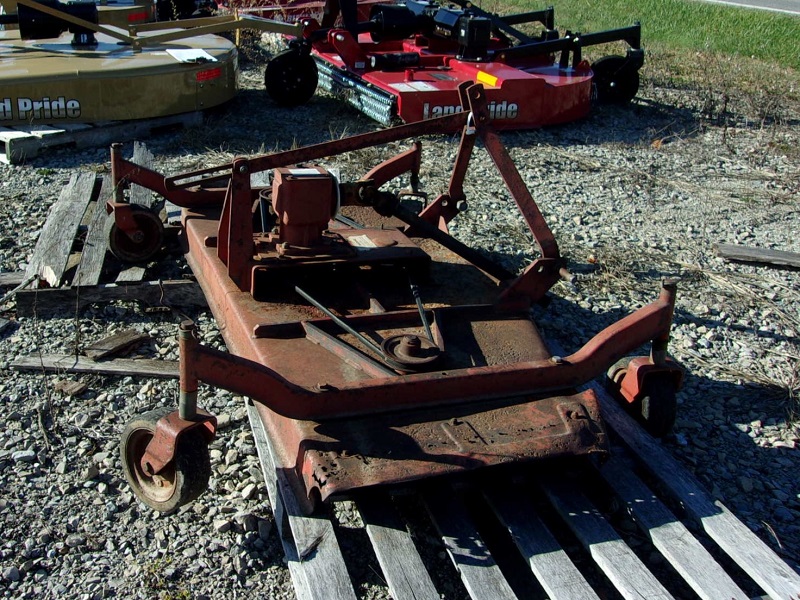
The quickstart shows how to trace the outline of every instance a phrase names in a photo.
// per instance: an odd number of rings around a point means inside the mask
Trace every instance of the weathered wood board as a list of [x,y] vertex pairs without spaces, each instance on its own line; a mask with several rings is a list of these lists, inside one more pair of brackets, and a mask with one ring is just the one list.
[[723,258],[729,260],[762,264],[781,267],[782,266],[794,268],[800,268],[800,253],[778,250],[753,247],[731,244],[717,244],[715,247],[717,254]]
[[26,269],[26,277],[37,275],[52,287],[58,287],[66,270],[70,252],[74,242],[79,225],[89,203],[93,198],[97,178],[94,173],[74,173],[68,185],[63,190],[58,200],[53,206],[38,239],[33,255]]
[[17,164],[36,157],[46,149],[72,147],[78,149],[106,145],[122,139],[142,138],[166,129],[181,127],[197,127],[203,123],[203,111],[132,121],[111,121],[86,124],[70,124],[0,127],[0,163]]
[[207,307],[206,299],[196,281],[157,281],[105,284],[90,287],[45,289],[39,290],[21,290],[16,293],[17,315],[21,317],[44,316],[56,314],[65,314],[68,306],[71,313],[95,302],[124,301],[138,301],[154,307],[168,307],[172,306],[191,307]]

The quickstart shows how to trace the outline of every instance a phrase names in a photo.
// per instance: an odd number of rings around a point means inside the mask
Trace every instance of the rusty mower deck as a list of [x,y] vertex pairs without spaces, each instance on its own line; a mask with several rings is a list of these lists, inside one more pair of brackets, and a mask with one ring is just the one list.
[[[652,355],[617,379],[633,390],[632,407],[654,386],[671,391],[658,397],[667,405],[658,415],[668,421],[680,372],[665,358],[676,287],[666,283],[658,300],[602,331],[571,356],[551,357],[529,316],[530,304],[540,299],[565,271],[557,244],[497,134],[491,128],[484,89],[475,85],[462,88],[463,113],[276,154],[256,157],[168,178],[122,159],[116,148],[112,153],[112,172],[118,194],[108,205],[114,220],[108,236],[112,252],[129,260],[148,259],[158,248],[158,224],[151,214],[126,202],[121,192],[128,183],[143,185],[182,207],[189,262],[209,302],[231,353],[221,352],[199,344],[191,322],[181,325],[181,400],[178,412],[146,416],[130,424],[122,438],[123,460],[129,481],[142,499],[160,510],[171,510],[202,492],[208,472],[206,443],[214,430],[214,417],[196,409],[199,381],[252,397],[274,448],[278,468],[284,471],[300,504],[310,513],[321,502],[358,489],[543,458],[607,455],[607,442],[595,394],[576,389],[643,344],[653,342]],[[478,139],[488,151],[528,225],[542,255],[517,276],[447,234],[447,223],[458,214],[467,164]],[[449,189],[417,213],[382,185],[407,173],[415,196],[421,160],[420,143],[373,168],[356,182],[342,182],[312,162],[323,157],[451,129],[458,125],[464,130]],[[271,186],[252,185],[255,174],[272,172]]]

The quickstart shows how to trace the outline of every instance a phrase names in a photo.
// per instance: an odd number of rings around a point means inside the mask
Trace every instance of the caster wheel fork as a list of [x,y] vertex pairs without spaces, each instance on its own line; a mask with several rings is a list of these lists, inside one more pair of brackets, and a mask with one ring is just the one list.
[[157,423],[162,419],[175,412],[171,408],[164,407],[140,415],[128,423],[121,437],[120,450],[123,472],[136,497],[150,507],[163,513],[170,513],[191,502],[201,495],[207,487],[211,472],[210,457],[208,446],[211,437],[206,433],[207,429],[201,426],[192,427],[181,432],[177,439],[173,457],[164,467],[156,472],[147,464],[142,463],[151,441],[156,437]]
[[[616,362],[608,371],[605,380],[605,388],[645,430],[655,437],[662,437],[671,433],[677,414],[677,392],[682,382],[683,372],[671,359],[666,367],[657,368],[648,364],[649,360],[644,357],[628,358]],[[629,376],[642,385],[636,386],[635,394],[630,391],[629,381],[625,381]],[[637,368],[643,369],[645,376],[639,381],[635,372]]]
[[135,226],[136,232],[131,236],[118,226],[114,212],[107,217],[105,228],[105,234],[109,249],[114,256],[126,263],[141,263],[149,261],[160,250],[164,243],[164,226],[157,214],[141,206],[132,204],[123,209],[131,211],[129,217]]

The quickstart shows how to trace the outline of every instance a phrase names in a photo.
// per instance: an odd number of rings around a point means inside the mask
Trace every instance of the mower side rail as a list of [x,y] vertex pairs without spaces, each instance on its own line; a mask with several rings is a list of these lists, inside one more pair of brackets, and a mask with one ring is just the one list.
[[[300,23],[293,24],[275,21],[254,16],[229,16],[227,17],[214,17],[191,19],[184,21],[169,22],[173,27],[153,27],[150,31],[168,30],[154,35],[138,38],[133,30],[130,43],[136,49],[146,46],[152,46],[167,42],[208,34],[222,33],[240,29],[255,29],[261,31],[286,35],[299,35],[303,27]],[[141,32],[145,30],[137,26]]]
[[160,31],[179,28],[184,29],[190,28],[199,25],[209,25],[230,22],[233,18],[232,14],[215,16],[182,19],[169,21],[156,21],[145,23],[139,23],[128,26],[128,31],[133,35],[144,32]]
[[[612,29],[594,33],[582,34],[574,34],[567,32],[564,37],[550,40],[536,41],[506,49],[496,50],[489,52],[489,60],[500,58],[505,61],[512,59],[523,59],[558,52],[567,53],[573,51],[573,67],[577,67],[578,63],[582,60],[581,49],[584,47],[617,41],[624,41],[637,51],[641,46],[641,27],[638,23],[628,27]],[[562,68],[568,67],[563,56],[560,64]]]
[[[111,145],[111,172],[117,201],[122,199],[119,196],[126,185],[134,183],[150,190],[166,198],[175,205],[186,208],[210,206],[221,206],[224,200],[226,188],[206,189],[199,187],[197,181],[193,182],[193,189],[170,189],[165,183],[164,175],[126,159],[122,156],[122,144],[116,143]],[[230,178],[230,172],[226,177]]]
[[336,386],[321,381],[313,389],[291,382],[271,368],[258,362],[202,346],[194,335],[181,336],[181,393],[196,394],[199,381],[249,397],[277,413],[292,419],[318,421],[412,409],[461,404],[526,395],[539,395],[558,390],[570,389],[589,381],[603,372],[610,364],[648,342],[668,338],[674,308],[676,284],[665,282],[658,300],[636,311],[598,333],[577,351],[568,356],[503,365],[497,365],[365,380]]
[[582,34],[578,35],[582,47],[592,46],[617,41],[624,41],[633,49],[641,49],[641,26],[638,22],[628,27],[619,28],[597,32]]
[[[146,46],[154,46],[166,42],[207,34],[225,32],[243,28],[256,29],[276,33],[299,36],[302,32],[301,23],[291,24],[252,16],[242,17],[237,15],[191,19],[183,21],[171,21],[165,24],[159,23],[147,26],[140,25],[129,28],[128,32],[124,33],[115,28],[102,25],[85,20],[53,7],[33,0],[18,0],[18,3],[63,21],[97,33],[101,33],[130,45],[135,52]],[[170,29],[166,32],[144,37],[137,36],[137,31],[146,32],[160,31]]]
[[[522,13],[518,13],[509,15],[498,15],[497,18],[509,25],[524,24],[534,22],[540,22],[546,29],[551,30],[555,28],[554,13],[554,8],[551,6],[544,9]],[[470,8],[474,10],[475,7]]]
[[[252,158],[247,161],[250,173],[260,172],[283,166],[326,157],[336,154],[340,154],[373,146],[378,146],[405,139],[423,135],[449,133],[466,125],[468,115],[465,111],[420,122],[412,123],[361,134],[338,140],[334,140],[300,148]],[[223,171],[228,171],[228,178],[233,167],[233,162],[217,166],[163,178],[166,191],[190,188],[197,183],[197,179],[205,175],[218,175]]]

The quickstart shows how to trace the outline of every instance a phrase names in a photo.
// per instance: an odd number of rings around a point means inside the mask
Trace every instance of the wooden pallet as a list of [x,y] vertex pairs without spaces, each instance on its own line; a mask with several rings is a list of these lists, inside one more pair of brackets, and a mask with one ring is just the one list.
[[[371,557],[395,600],[449,597],[585,599],[596,598],[662,598],[745,599],[765,596],[779,600],[800,598],[800,576],[717,500],[656,441],[635,424],[603,390],[594,385],[606,423],[618,445],[605,465],[582,465],[570,473],[547,471],[540,467],[489,470],[455,480],[443,479],[409,486],[402,490],[356,492],[352,499],[363,524],[363,545],[358,555]],[[101,282],[107,258],[102,230],[107,181],[96,179],[94,174],[76,174],[53,208],[26,274],[11,278],[14,282],[35,276],[48,281],[52,288],[17,291],[17,312],[20,316],[64,309],[65,302],[82,303],[120,298],[149,298],[153,304],[191,304],[192,298],[171,295],[183,285],[191,285],[201,303],[202,294],[193,282],[128,282],[145,274],[116,271],[117,283]],[[343,552],[342,529],[333,513],[303,517],[283,472],[275,469],[271,446],[255,407],[247,407],[277,526],[297,596],[302,599],[355,598],[359,583]],[[83,248],[69,286],[64,285],[77,230],[86,226]],[[53,368],[98,370],[95,363],[56,356]],[[625,507],[636,523],[636,531],[625,530],[609,507]],[[175,364],[156,368],[153,376],[176,377]],[[460,588],[442,590],[443,569]],[[133,189],[130,199],[147,204],[149,193]],[[439,542],[432,542],[432,535],[418,535],[422,519]],[[137,163],[146,164],[144,149],[137,146]],[[443,548],[450,560],[436,562],[436,554]],[[132,365],[114,363],[125,373]]]
[[[360,561],[374,562],[393,599],[433,600],[443,597],[483,599],[543,598],[576,600],[605,598],[642,599],[690,598],[747,600],[752,598],[795,599],[800,598],[800,576],[717,500],[654,439],[642,430],[598,385],[592,385],[616,445],[609,460],[600,466],[574,462],[559,471],[540,465],[470,474],[466,477],[413,484],[401,490],[370,490],[355,492],[352,501],[361,518],[362,546],[356,551]],[[343,530],[331,512],[312,516],[303,516],[284,473],[274,467],[272,447],[254,404],[249,403],[248,413],[286,561],[299,599],[355,599],[360,580],[346,560],[340,539]],[[134,372],[155,377],[178,378],[177,362],[116,359],[99,363],[80,356],[35,356],[17,359],[10,367],[19,370],[124,374]],[[420,525],[423,510],[426,524],[440,538],[436,544]],[[632,516],[639,529],[631,531],[619,514]],[[456,581],[462,589],[442,591],[442,581]],[[451,562],[432,559],[443,547]]]
[[[65,315],[65,307],[69,307],[70,314],[92,303],[119,300],[137,300],[153,306],[207,306],[199,285],[192,281],[144,281],[147,274],[145,266],[124,266],[107,252],[105,201],[113,195],[111,179],[91,172],[76,172],[72,177],[51,209],[26,270],[18,279],[29,284],[15,292],[17,317],[45,316],[60,313]],[[153,192],[132,184],[128,200],[149,208],[154,202]],[[134,143],[134,159],[139,165],[150,165],[153,157],[143,144]]]
[[[655,440],[641,429],[599,386],[595,386],[607,423],[619,443],[607,464],[581,468],[570,474],[523,467],[489,478],[475,474],[455,488],[446,480],[408,488],[398,497],[382,491],[355,494],[352,501],[359,511],[370,547],[362,552],[374,556],[391,595],[396,600],[440,599],[442,574],[426,560],[425,536],[415,536],[415,518],[404,520],[397,508],[412,501],[424,507],[455,569],[452,576],[464,586],[456,595],[475,599],[540,598],[579,600],[596,598],[653,599],[698,597],[706,600],[764,598],[800,599],[800,576],[718,501]],[[303,516],[282,473],[274,468],[271,446],[255,407],[250,405],[249,416],[290,573],[299,599],[355,598],[358,587],[337,538],[342,532],[334,516]],[[621,530],[606,509],[612,499],[631,514],[639,529],[633,532]],[[639,540],[647,541],[654,550],[641,553]]]
[[0,162],[8,164],[17,164],[36,157],[43,151],[48,149],[69,147],[79,149],[107,145],[113,142],[143,137],[155,134],[162,130],[180,127],[195,127],[201,125],[203,120],[202,110],[189,113],[129,121],[114,121],[91,123],[63,123],[47,125],[0,127]]

